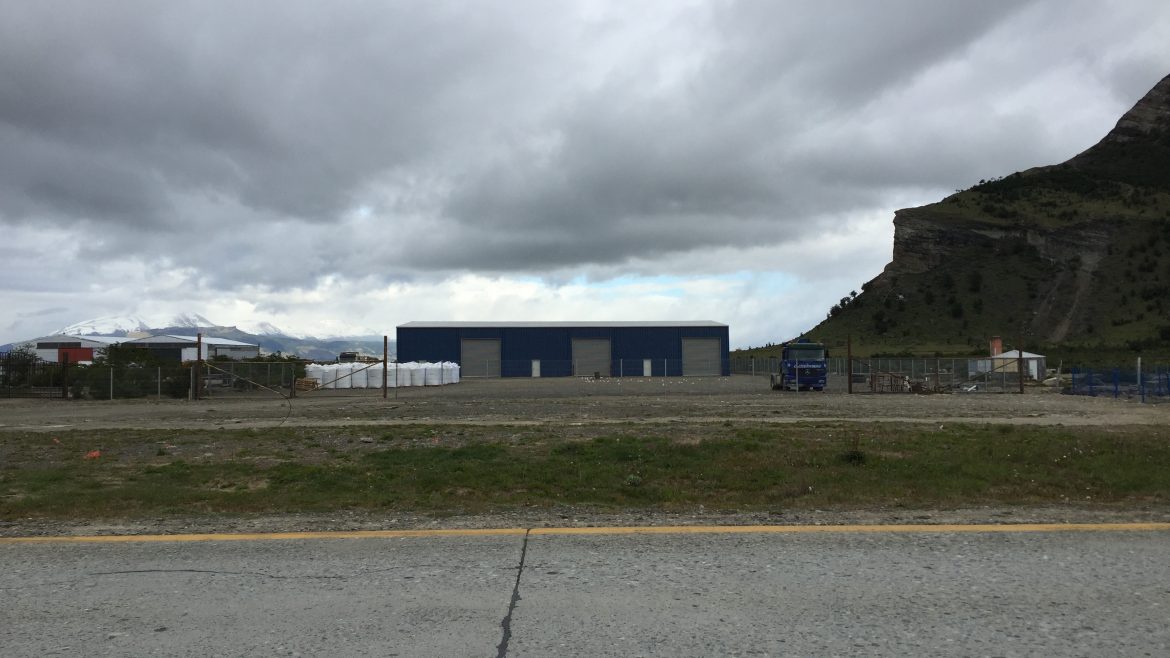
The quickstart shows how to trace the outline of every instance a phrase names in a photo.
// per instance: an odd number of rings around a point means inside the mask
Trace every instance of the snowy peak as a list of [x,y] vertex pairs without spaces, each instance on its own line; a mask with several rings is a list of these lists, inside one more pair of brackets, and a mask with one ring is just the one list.
[[94,335],[123,336],[131,332],[147,330],[149,326],[142,318],[135,316],[106,316],[80,322],[60,329],[55,333],[65,335]]
[[259,322],[252,324],[247,324],[237,325],[237,328],[248,333],[263,336],[286,336],[296,338],[300,338],[304,337],[297,334],[287,332],[276,326],[267,322]]
[[176,327],[194,328],[218,326],[200,314],[180,314],[171,321],[171,326]]

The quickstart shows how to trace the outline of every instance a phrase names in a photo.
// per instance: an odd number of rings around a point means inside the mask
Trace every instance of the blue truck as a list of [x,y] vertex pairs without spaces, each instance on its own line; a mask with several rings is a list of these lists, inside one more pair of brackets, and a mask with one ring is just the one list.
[[805,339],[800,339],[783,345],[780,363],[780,372],[771,374],[771,390],[806,390],[823,391],[827,383],[829,354],[825,345]]

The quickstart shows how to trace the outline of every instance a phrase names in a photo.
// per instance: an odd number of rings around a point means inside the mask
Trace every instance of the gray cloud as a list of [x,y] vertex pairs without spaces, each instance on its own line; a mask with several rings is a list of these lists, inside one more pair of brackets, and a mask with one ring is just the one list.
[[[717,249],[780,248],[838,229],[844,217],[892,216],[892,198],[931,198],[986,177],[1065,158],[1090,145],[1170,67],[1168,11],[1156,0],[1117,7],[1082,1],[812,3],[751,1],[697,3],[395,2],[113,2],[0,0],[0,223],[11,236],[71,235],[67,269],[95,278],[129,260],[216,291],[249,285],[278,289],[306,288],[329,277],[400,282],[469,270],[568,279],[580,272],[684,274],[689,255]],[[25,290],[7,264],[0,295]]]

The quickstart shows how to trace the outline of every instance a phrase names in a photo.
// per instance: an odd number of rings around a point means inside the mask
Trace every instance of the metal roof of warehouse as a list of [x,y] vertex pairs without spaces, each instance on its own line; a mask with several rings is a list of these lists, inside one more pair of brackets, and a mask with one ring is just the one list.
[[[175,335],[167,334],[169,335],[156,335],[135,339],[127,339],[123,341],[128,344],[147,344],[174,341],[189,342],[193,344],[199,340],[197,336]],[[204,344],[230,346],[238,346],[257,347],[256,344],[242,342],[230,339],[206,336],[201,337]]]
[[456,321],[444,322],[412,321],[398,326],[398,328],[540,328],[617,327],[725,327],[729,325],[712,321],[565,321],[543,322],[474,322]]

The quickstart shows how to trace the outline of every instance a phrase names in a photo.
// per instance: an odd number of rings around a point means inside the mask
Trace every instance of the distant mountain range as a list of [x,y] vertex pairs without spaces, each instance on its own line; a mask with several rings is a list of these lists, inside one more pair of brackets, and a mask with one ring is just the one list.
[[[244,327],[217,325],[199,314],[189,315],[184,314],[173,319],[168,326],[152,327],[140,318],[132,316],[110,316],[88,320],[67,326],[53,333],[80,336],[95,335],[123,337],[139,333],[150,335],[193,335],[197,333],[260,345],[264,353],[279,353],[320,361],[335,360],[342,351],[353,351],[379,357],[383,354],[383,337],[379,335],[342,336],[321,338],[288,334],[266,322]],[[35,342],[37,338],[0,346],[0,353],[27,342]],[[390,358],[396,357],[396,340],[389,340]]]

